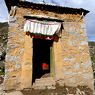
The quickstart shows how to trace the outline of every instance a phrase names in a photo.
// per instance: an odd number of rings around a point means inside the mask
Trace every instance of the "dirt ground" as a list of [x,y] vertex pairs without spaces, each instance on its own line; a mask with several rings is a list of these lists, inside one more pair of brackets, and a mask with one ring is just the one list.
[[24,95],[70,95],[68,94],[73,95],[93,95],[93,94],[92,90],[87,87],[88,86],[84,86],[70,87],[67,86],[61,87],[57,85],[56,88],[57,89],[51,90],[46,89],[44,90],[38,90],[30,89],[26,89],[22,91]]
[[[20,91],[24,94],[22,95],[93,95],[93,91],[89,88],[86,86],[82,86],[72,87],[64,85],[65,86],[59,86],[57,83],[56,85],[56,89],[51,89],[37,90],[32,89],[34,88],[30,89],[25,89],[22,91]],[[0,77],[0,84],[2,84],[4,79],[2,78],[4,77]]]

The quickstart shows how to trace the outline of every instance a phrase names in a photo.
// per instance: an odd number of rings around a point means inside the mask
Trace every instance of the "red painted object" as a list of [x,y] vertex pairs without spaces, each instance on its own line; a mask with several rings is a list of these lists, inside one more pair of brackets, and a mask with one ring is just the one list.
[[48,40],[53,40],[53,36],[51,36],[39,35],[32,34],[31,36],[34,38],[38,38]]
[[49,68],[48,64],[46,63],[42,63],[42,69],[44,70],[48,70]]

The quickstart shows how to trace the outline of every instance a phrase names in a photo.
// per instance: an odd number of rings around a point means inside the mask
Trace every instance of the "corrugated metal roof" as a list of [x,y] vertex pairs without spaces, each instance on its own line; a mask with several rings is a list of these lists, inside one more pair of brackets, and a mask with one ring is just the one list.
[[21,0],[18,4],[18,6],[28,8],[30,7],[31,9],[31,7],[35,9],[42,10],[50,11],[62,14],[64,13],[69,14],[80,14],[84,13],[85,16],[89,11],[82,8],[76,8],[66,7],[49,4],[43,3],[37,3],[22,1]]

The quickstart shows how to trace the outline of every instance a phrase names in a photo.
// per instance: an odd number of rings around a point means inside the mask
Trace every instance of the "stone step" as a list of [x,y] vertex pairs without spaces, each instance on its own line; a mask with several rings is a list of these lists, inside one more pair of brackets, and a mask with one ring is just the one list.
[[40,84],[38,83],[43,84],[55,84],[55,81],[37,81],[33,84]]
[[36,83],[36,82],[32,84],[34,85],[55,85],[55,82],[38,82]]
[[55,89],[55,84],[56,84],[54,79],[51,77],[47,77],[49,78],[44,78],[36,79],[34,83],[33,84],[32,88],[37,89],[45,89],[46,88],[51,89]]
[[36,89],[41,89],[39,90],[46,89],[56,89],[56,87],[54,86],[34,86],[31,88]]
[[50,89],[55,89],[55,85],[33,85],[32,88],[37,89],[47,89],[45,88]]
[[53,81],[51,82],[55,81],[53,78],[43,78],[39,79],[36,79],[35,82],[39,82],[44,81],[46,82]]
[[55,84],[44,84],[38,83],[40,84],[33,84],[33,86],[55,86]]
[[55,82],[36,82],[32,84],[44,84],[42,85],[47,84],[55,84]]
[[35,83],[43,83],[41,84],[46,83],[55,83],[55,81],[53,81],[49,80],[49,81],[42,80],[40,81],[35,81]]
[[51,77],[46,77],[48,78],[44,78],[36,79],[37,81],[42,80],[55,80]]

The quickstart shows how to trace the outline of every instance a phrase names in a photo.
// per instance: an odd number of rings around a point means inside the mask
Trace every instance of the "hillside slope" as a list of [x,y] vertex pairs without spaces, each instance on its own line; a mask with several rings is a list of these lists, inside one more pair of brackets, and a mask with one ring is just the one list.
[[93,68],[94,74],[94,79],[95,77],[95,42],[89,42],[89,48],[91,59]]

